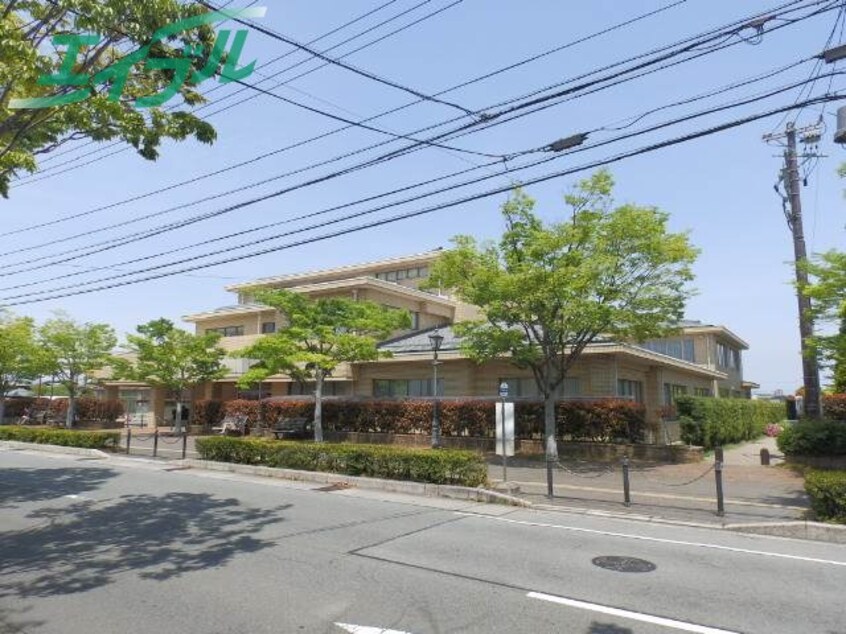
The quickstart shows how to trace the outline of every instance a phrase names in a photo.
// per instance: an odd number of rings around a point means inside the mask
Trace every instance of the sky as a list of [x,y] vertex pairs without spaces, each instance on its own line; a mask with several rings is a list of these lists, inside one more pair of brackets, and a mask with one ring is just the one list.
[[[552,153],[522,154],[573,134],[590,131],[587,145],[809,79],[815,69],[813,61],[719,95],[722,88],[813,57],[842,36],[837,10],[798,22],[770,21],[760,39],[749,29],[723,50],[590,94],[583,94],[522,118],[444,142],[459,150],[428,146],[385,162],[114,248],[71,260],[83,247],[178,221],[323,176],[410,144],[373,130],[345,130],[194,183],[46,227],[34,226],[116,203],[324,134],[345,124],[263,94],[209,118],[219,137],[211,147],[192,140],[164,142],[159,160],[149,163],[135,153],[83,141],[42,161],[43,174],[14,183],[8,200],[0,200],[0,235],[4,247],[0,257],[0,305],[42,321],[61,309],[80,321],[109,322],[121,335],[158,316],[180,321],[181,316],[235,303],[225,285],[257,278],[380,259],[445,247],[456,233],[489,240],[501,234],[503,193],[370,229],[300,245],[293,242],[585,164],[795,102],[800,88],[597,148],[559,154],[547,165],[507,174],[503,171]],[[663,7],[657,14],[440,97],[454,106],[425,100],[367,124],[391,133],[423,137],[422,128],[455,120],[429,134],[478,120],[463,112],[495,112],[498,104],[773,8],[777,2],[718,0],[613,0],[575,1],[437,0],[265,0],[266,15],[255,22],[299,42],[308,42],[368,12],[374,13],[312,44],[336,58],[409,23],[417,23],[342,59],[363,73],[325,63],[279,40],[250,29],[241,61],[256,60],[257,71],[247,80],[330,115],[357,121],[419,100],[410,91],[429,95]],[[776,192],[782,149],[761,139],[794,119],[799,127],[823,121],[824,131],[801,193],[809,253],[844,247],[844,186],[837,172],[846,151],[834,142],[837,102],[763,119],[716,134],[612,163],[616,202],[655,206],[669,213],[672,231],[687,231],[701,254],[695,266],[696,294],[689,303],[686,317],[726,326],[750,344],[744,359],[744,378],[761,383],[761,391],[793,391],[801,385],[797,307],[792,287],[792,242]],[[477,176],[490,176],[483,182],[314,230],[309,225],[403,198],[398,194],[305,220],[298,217],[474,167],[475,171],[428,186],[425,190]],[[134,271],[240,244],[228,254],[196,259],[194,265],[235,256],[253,256],[185,273],[82,295],[37,301],[104,277],[111,280],[88,287],[135,279]],[[589,170],[526,187],[544,221],[566,218],[564,196]],[[239,86],[203,83],[212,104],[202,115],[256,93],[248,91],[226,100]],[[843,89],[843,77],[818,79],[811,87],[814,96]],[[385,145],[311,169],[303,168],[385,141]],[[138,217],[209,197],[215,198],[141,221]],[[231,233],[269,223],[277,226],[234,238]],[[693,96],[701,99],[633,118]],[[262,78],[296,64],[295,68],[260,84]],[[408,90],[375,81],[364,74],[376,75]],[[256,256],[260,249],[285,245],[284,249]],[[243,191],[219,197],[222,192],[252,185]],[[179,268],[171,265],[154,270],[163,273]]]

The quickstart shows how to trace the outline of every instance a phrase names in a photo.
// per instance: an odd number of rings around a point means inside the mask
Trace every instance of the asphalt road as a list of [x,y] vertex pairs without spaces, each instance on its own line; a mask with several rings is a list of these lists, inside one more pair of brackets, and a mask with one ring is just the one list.
[[[173,470],[173,465],[128,458],[97,460],[0,449],[0,631],[73,634],[151,633],[164,634],[403,632],[411,634],[474,632],[610,634],[691,632],[846,633],[846,546],[737,534],[718,530],[472,504],[353,490],[321,491],[316,486],[189,470]],[[624,572],[595,566],[594,559],[607,555],[648,561],[644,572]]]

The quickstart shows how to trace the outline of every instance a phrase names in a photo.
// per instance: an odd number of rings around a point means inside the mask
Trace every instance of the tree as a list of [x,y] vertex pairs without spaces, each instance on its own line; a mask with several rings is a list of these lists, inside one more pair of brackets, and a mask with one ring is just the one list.
[[68,394],[68,403],[66,426],[71,429],[74,420],[76,399],[81,387],[81,380],[91,373],[106,366],[111,358],[111,353],[117,342],[113,329],[106,324],[90,323],[77,323],[62,313],[44,323],[37,333],[37,340],[45,355],[48,373],[53,374],[57,382],[64,386]]
[[377,348],[378,342],[385,339],[393,332],[410,327],[411,323],[409,312],[384,307],[374,303],[343,298],[326,298],[312,299],[301,294],[286,290],[256,290],[256,301],[276,309],[287,321],[287,325],[273,334],[263,337],[245,349],[232,353],[233,356],[254,359],[259,362],[245,373],[238,384],[248,387],[276,374],[284,373],[299,381],[315,381],[314,441],[323,442],[322,417],[322,400],[324,381],[342,363],[371,361],[391,355]]
[[[169,0],[8,0],[0,3],[0,194],[7,197],[9,182],[16,173],[36,171],[36,157],[50,152],[66,143],[86,138],[96,141],[119,139],[133,146],[144,159],[156,160],[161,141],[166,138],[181,140],[191,136],[203,143],[213,143],[216,133],[212,126],[189,112],[156,107],[137,109],[136,99],[164,93],[173,85],[183,59],[197,71],[203,70],[212,53],[215,40],[214,29],[208,23],[173,34],[171,38],[155,41],[156,30],[186,18],[209,12],[202,5]],[[10,100],[67,96],[78,90],[83,100],[46,107],[10,109]],[[196,90],[193,72],[177,91],[184,105],[194,105],[205,101]],[[122,68],[128,73],[120,91]],[[146,64],[145,59],[160,58],[155,65]],[[149,55],[144,55],[144,46],[149,44]]]
[[811,313],[818,326],[827,324],[835,329],[830,335],[816,334],[810,342],[812,352],[818,355],[821,361],[833,369],[833,385],[835,393],[846,393],[846,253],[832,250],[819,255],[806,263],[806,269],[811,279],[809,285],[802,290],[811,300]]
[[222,362],[227,353],[217,345],[221,336],[217,333],[198,335],[176,328],[171,321],[163,318],[137,326],[137,335],[128,335],[125,349],[129,353],[127,357],[116,357],[110,362],[115,378],[136,381],[166,389],[170,398],[176,401],[176,429],[182,430],[182,406],[185,391],[201,383],[221,378],[228,373]]
[[33,319],[25,317],[16,317],[0,311],[0,424],[3,420],[5,409],[5,400],[9,392],[23,384],[35,379],[41,372],[43,364],[43,359],[35,340],[35,329]]
[[558,459],[555,432],[555,399],[560,386],[587,346],[601,337],[638,341],[664,335],[682,318],[696,253],[685,234],[667,233],[668,215],[654,208],[628,204],[613,208],[613,178],[602,170],[580,184],[565,200],[571,209],[569,219],[545,225],[533,212],[535,202],[518,188],[502,208],[506,229],[499,242],[480,245],[471,236],[454,237],[454,248],[444,252],[433,266],[427,286],[453,289],[458,298],[481,308],[482,319],[455,325],[466,352],[478,362],[507,355],[518,367],[530,369],[545,404],[545,445],[548,464]]

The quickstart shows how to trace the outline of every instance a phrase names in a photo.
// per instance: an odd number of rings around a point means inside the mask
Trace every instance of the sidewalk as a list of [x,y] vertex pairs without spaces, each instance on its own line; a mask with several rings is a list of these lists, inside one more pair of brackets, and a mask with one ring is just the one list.
[[[508,481],[521,487],[518,495],[537,505],[597,510],[680,521],[714,524],[729,524],[783,521],[802,519],[809,505],[804,489],[803,479],[787,469],[775,466],[780,460],[776,457],[767,468],[760,465],[760,448],[767,447],[773,456],[777,451],[773,439],[766,438],[726,450],[723,477],[726,513],[724,517],[717,517],[716,488],[713,455],[701,463],[672,465],[633,464],[630,468],[630,487],[632,504],[628,508],[623,505],[623,477],[621,464],[574,462],[560,462],[553,473],[554,499],[546,498],[546,469],[543,459],[510,458],[508,470]],[[494,486],[502,482],[502,466],[498,456],[489,460],[489,477]]]

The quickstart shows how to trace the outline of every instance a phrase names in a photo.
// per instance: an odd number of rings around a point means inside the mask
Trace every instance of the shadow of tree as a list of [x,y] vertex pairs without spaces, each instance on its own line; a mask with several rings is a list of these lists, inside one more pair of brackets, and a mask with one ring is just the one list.
[[246,508],[234,499],[220,499],[207,494],[169,493],[161,495],[127,495],[99,502],[87,501],[62,508],[43,509],[30,514],[31,518],[40,519],[45,523],[34,529],[5,535],[0,545],[0,569],[4,573],[0,585],[0,597],[42,597],[82,592],[109,584],[118,573],[134,572],[145,579],[164,580],[190,572],[220,566],[239,554],[256,552],[273,544],[254,536],[267,525],[282,521],[281,512],[291,506],[285,505],[272,509]]
[[600,623],[596,621],[593,621],[588,629],[586,634],[633,634],[633,632],[630,628],[622,627],[609,623]]
[[37,628],[44,625],[45,621],[29,620],[19,620],[21,615],[31,610],[31,608],[17,608],[13,609],[0,607],[0,634],[16,634],[25,632],[29,632],[31,628]]
[[3,485],[0,489],[0,506],[29,502],[37,502],[96,489],[107,480],[118,475],[114,470],[105,468],[9,468],[0,470]]

